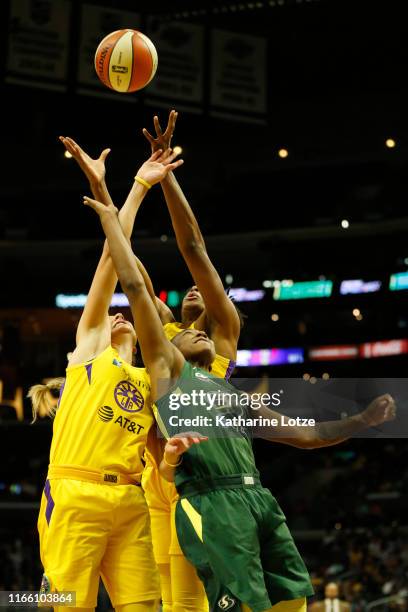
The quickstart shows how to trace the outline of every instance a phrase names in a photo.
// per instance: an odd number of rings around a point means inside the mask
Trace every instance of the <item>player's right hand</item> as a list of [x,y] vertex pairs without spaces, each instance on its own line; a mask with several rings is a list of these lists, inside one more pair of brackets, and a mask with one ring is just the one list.
[[112,149],[104,149],[98,159],[92,159],[72,138],[68,137],[60,136],[59,139],[65,147],[66,151],[72,155],[88,179],[91,184],[98,184],[102,182],[105,176],[105,160]]
[[200,444],[200,443],[208,440],[208,437],[196,432],[183,432],[169,439],[166,444],[164,451],[169,462],[170,463],[176,463],[178,458],[192,447],[193,444]]

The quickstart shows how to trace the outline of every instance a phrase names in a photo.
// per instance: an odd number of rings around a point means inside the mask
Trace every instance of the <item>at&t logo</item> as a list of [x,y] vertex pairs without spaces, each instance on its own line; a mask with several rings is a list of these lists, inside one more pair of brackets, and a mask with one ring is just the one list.
[[109,406],[103,406],[98,409],[98,415],[100,419],[104,422],[107,422],[113,419],[114,413],[113,409]]

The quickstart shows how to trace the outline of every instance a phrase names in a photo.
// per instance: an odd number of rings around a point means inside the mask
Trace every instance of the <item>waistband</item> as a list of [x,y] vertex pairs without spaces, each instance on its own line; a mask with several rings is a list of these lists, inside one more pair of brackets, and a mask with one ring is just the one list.
[[250,474],[236,474],[234,475],[211,477],[185,482],[177,485],[177,490],[180,496],[190,496],[209,492],[217,489],[240,488],[250,488],[260,486],[261,483],[258,475]]
[[66,478],[88,482],[94,482],[109,485],[119,485],[130,484],[140,486],[141,474],[136,474],[134,478],[116,471],[90,469],[74,466],[59,466],[49,465],[47,479],[62,479]]

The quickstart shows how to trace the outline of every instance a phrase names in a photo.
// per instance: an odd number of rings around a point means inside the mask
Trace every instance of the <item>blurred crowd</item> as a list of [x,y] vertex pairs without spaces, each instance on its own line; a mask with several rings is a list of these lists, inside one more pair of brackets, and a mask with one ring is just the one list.
[[[406,493],[408,482],[408,449],[403,439],[351,440],[339,446],[311,452],[255,440],[255,451],[263,482],[277,498],[287,517],[288,524],[312,577],[316,593],[308,605],[316,612],[359,612],[372,609],[382,612],[386,610],[408,611],[408,501]],[[38,539],[36,529],[38,505],[47,469],[52,424],[49,419],[41,419],[31,426],[28,421],[7,421],[0,425],[1,442],[0,449],[0,511],[2,519],[0,530],[0,590],[38,590],[42,572],[38,552]],[[98,609],[108,610],[111,605],[105,591],[101,589]],[[334,593],[333,597],[325,596],[325,592]],[[22,448],[29,449],[29,453],[21,453]]]

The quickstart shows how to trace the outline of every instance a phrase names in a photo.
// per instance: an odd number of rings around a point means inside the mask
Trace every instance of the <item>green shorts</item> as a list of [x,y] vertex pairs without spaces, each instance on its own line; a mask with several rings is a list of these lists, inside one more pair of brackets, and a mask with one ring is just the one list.
[[185,556],[196,567],[197,572],[205,587],[211,611],[227,610],[239,611],[243,602],[254,612],[262,612],[282,600],[290,600],[313,595],[314,591],[305,566],[286,524],[284,515],[277,502],[268,490],[257,484],[245,486],[241,483],[234,486],[221,484],[212,490],[196,493],[189,485],[187,493],[182,491],[176,510],[176,524],[179,541]]

